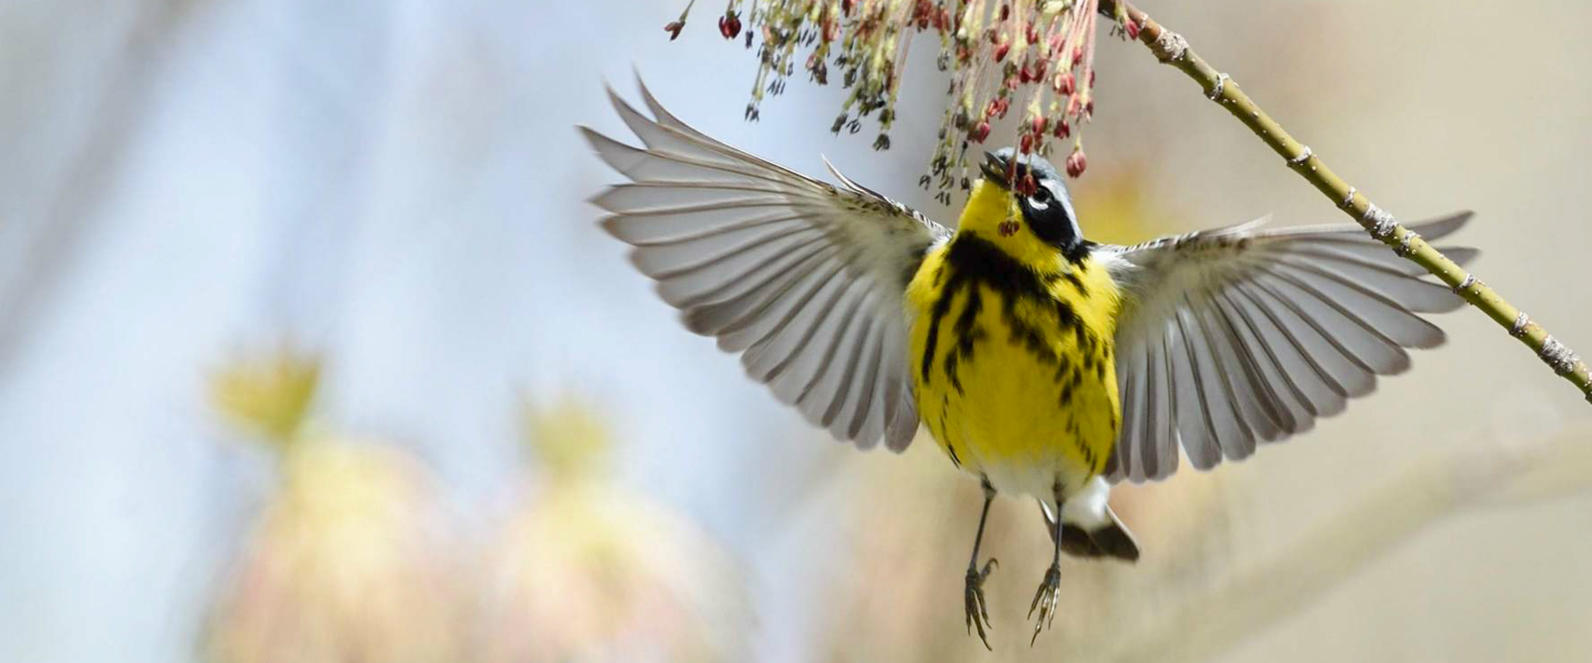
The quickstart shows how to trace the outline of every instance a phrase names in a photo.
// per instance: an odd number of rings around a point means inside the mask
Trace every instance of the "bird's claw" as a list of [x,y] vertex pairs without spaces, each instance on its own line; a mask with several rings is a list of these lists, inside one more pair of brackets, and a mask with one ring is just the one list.
[[1031,603],[1029,618],[1033,617],[1037,608],[1038,614],[1031,640],[1031,647],[1037,640],[1038,634],[1053,623],[1058,603],[1060,586],[1060,570],[1058,565],[1052,565],[1047,572]]
[[964,604],[968,631],[970,635],[975,627],[980,638],[986,649],[992,650],[988,642],[986,631],[991,629],[986,600],[984,596],[982,586],[986,578],[998,565],[996,559],[990,558],[981,570],[970,566],[966,574]]

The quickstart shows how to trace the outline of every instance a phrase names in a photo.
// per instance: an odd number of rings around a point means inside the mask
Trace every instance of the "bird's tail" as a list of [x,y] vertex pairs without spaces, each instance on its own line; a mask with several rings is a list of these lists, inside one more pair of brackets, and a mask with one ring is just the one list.
[[[1088,530],[1082,525],[1063,521],[1060,530],[1060,548],[1072,556],[1085,558],[1110,557],[1132,562],[1139,558],[1139,550],[1131,533],[1112,510],[1105,506],[1105,523]],[[1056,536],[1055,521],[1048,509],[1041,508],[1049,532]]]

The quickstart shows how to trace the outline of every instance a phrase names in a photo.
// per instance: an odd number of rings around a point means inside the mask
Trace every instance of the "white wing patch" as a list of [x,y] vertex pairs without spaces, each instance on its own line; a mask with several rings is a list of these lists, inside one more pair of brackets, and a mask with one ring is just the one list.
[[[1164,479],[1177,469],[1180,447],[1194,467],[1207,470],[1224,460],[1239,460],[1253,453],[1258,442],[1278,441],[1311,428],[1316,419],[1341,412],[1349,399],[1372,392],[1378,375],[1402,373],[1411,363],[1405,348],[1431,348],[1444,341],[1443,331],[1416,313],[1447,312],[1463,302],[1445,287],[1420,279],[1424,272],[1353,226],[1262,231],[1256,223],[1162,239],[1131,247],[1103,246],[1096,251],[1125,291],[1117,335],[1117,371],[1124,423],[1107,474],[1112,481]],[[1409,227],[1432,241],[1458,231],[1471,216],[1467,212]],[[1462,265],[1478,255],[1473,248],[1442,249]]]
[[910,389],[904,292],[926,249],[950,233],[912,210],[840,177],[842,188],[816,181],[725,145],[688,126],[663,109],[643,86],[643,98],[654,117],[646,117],[609,91],[617,112],[645,147],[628,146],[582,126],[581,131],[601,158],[632,181],[610,187],[591,202],[612,214],[602,221],[607,232],[635,247],[630,256],[637,269],[656,281],[660,297],[681,311],[684,324],[693,332],[716,337],[720,348],[740,355],[748,374],[835,436],[867,449],[883,438],[893,451],[906,448],[918,428],[918,416]]

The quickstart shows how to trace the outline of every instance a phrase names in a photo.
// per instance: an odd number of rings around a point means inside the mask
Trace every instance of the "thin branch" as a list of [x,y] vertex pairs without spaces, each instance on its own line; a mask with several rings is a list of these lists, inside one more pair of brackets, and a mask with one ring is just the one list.
[[1199,56],[1182,36],[1163,27],[1126,0],[1100,0],[1100,13],[1115,17],[1124,14],[1137,28],[1137,39],[1150,48],[1162,63],[1170,64],[1200,84],[1207,97],[1228,111],[1286,160],[1289,167],[1314,186],[1378,240],[1443,281],[1469,303],[1479,309],[1531,349],[1559,375],[1576,385],[1592,404],[1592,373],[1578,355],[1552,336],[1549,332],[1479,279],[1402,225],[1327,167],[1323,160],[1291,135],[1249,98],[1227,74],[1219,72]]

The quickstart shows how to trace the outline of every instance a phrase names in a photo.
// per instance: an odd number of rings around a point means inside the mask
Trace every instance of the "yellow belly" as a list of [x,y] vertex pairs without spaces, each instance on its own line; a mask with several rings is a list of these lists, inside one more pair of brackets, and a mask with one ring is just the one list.
[[960,273],[943,246],[928,256],[909,289],[914,390],[923,421],[947,455],[963,470],[987,480],[999,491],[1027,493],[1043,499],[1070,494],[1102,471],[1115,445],[1120,419],[1112,341],[1118,292],[1103,270],[1086,265],[1072,266],[1074,277],[1036,278],[1041,290],[1012,286],[1005,277]]

